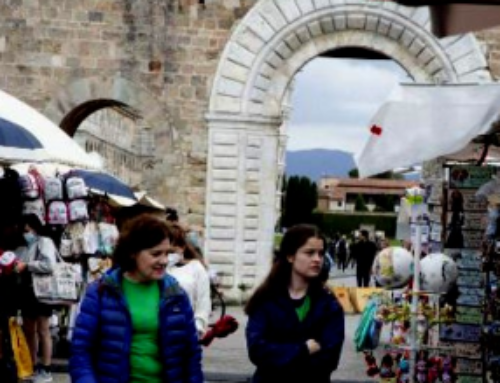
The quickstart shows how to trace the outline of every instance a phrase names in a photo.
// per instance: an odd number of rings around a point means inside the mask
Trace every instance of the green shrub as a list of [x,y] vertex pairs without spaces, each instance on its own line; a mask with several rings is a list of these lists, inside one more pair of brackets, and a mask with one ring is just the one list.
[[394,237],[396,232],[396,223],[397,217],[395,216],[368,214],[358,214],[314,213],[313,215],[314,223],[326,234],[331,236],[337,233],[347,234],[359,229],[361,225],[371,225],[375,226],[375,230],[385,232],[386,237]]

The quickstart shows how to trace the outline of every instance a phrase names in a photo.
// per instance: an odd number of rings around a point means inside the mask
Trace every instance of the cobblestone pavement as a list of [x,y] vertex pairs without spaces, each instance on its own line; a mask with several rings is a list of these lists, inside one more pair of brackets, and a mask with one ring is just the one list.
[[[254,370],[253,365],[248,360],[244,335],[246,319],[241,307],[228,307],[228,314],[233,315],[240,323],[239,331],[224,339],[216,339],[209,347],[204,349],[204,369],[208,382],[229,382],[234,383],[247,382]],[[358,315],[348,315],[346,319],[346,340],[338,370],[332,376],[332,380],[336,382],[370,382],[365,373],[365,365],[362,356],[355,353],[353,339],[359,317]],[[355,279],[350,269],[346,274],[335,272],[330,284],[340,286],[355,286]],[[67,375],[58,374],[54,383],[70,383]]]

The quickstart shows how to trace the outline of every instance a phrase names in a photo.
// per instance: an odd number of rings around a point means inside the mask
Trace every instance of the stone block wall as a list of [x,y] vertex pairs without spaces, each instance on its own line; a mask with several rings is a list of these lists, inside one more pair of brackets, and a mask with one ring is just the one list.
[[57,124],[75,107],[93,99],[110,98],[131,105],[147,118],[146,124],[154,129],[156,139],[157,165],[143,174],[154,188],[153,194],[169,205],[178,207],[183,216],[188,215],[191,222],[203,224],[207,154],[207,131],[204,118],[209,100],[211,80],[215,74],[220,54],[224,47],[234,23],[244,15],[255,1],[235,0],[207,0],[203,3],[198,0],[102,0],[77,2],[70,0],[0,0],[0,89],[12,94],[45,113]]

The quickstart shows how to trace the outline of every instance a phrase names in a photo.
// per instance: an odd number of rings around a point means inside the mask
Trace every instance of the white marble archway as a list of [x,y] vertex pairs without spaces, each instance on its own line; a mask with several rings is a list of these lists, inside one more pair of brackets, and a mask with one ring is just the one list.
[[269,269],[276,216],[276,194],[280,145],[279,128],[283,121],[283,104],[290,84],[298,70],[311,60],[325,52],[344,47],[356,47],[377,51],[399,62],[417,82],[450,83],[491,81],[486,60],[480,46],[472,34],[439,40],[429,32],[429,11],[424,8],[407,8],[388,1],[356,0],[260,0],[236,27],[222,55],[213,83],[207,120],[209,131],[209,155],[207,175],[206,216],[206,251],[209,258],[224,275],[224,283],[230,296],[239,297],[241,284],[252,287]]

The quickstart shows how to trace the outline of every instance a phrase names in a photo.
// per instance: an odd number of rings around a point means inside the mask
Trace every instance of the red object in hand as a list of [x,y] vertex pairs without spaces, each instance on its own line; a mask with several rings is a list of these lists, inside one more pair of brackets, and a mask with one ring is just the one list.
[[5,251],[7,252],[2,253],[0,257],[0,272],[8,274],[12,272],[14,269],[17,262],[18,261],[16,256],[14,252],[9,251]]
[[373,125],[370,129],[370,132],[374,135],[379,136],[381,135],[383,131],[382,127],[381,127],[377,125]]
[[221,318],[213,325],[212,329],[208,331],[205,335],[200,341],[201,344],[205,346],[209,346],[214,338],[222,338],[226,337],[237,330],[239,325],[237,321],[233,316],[226,315]]

